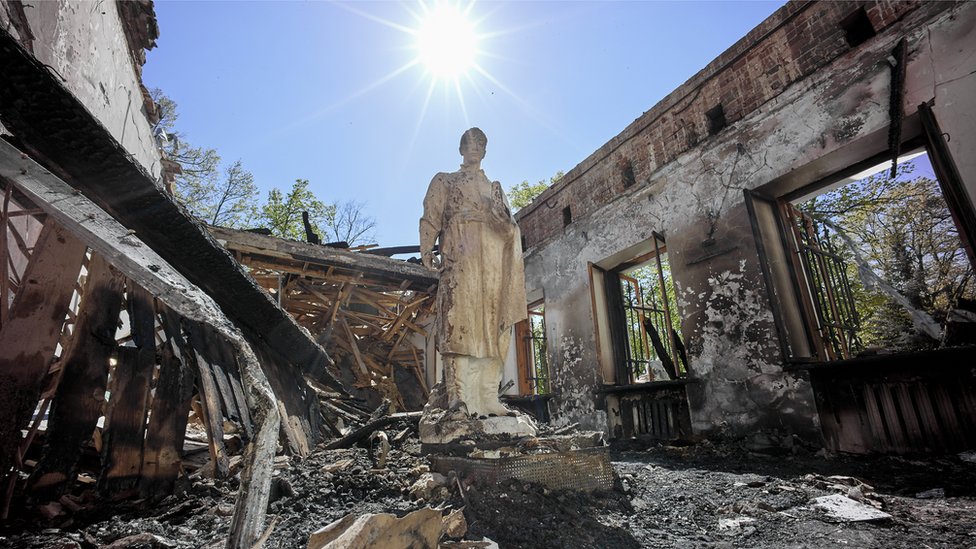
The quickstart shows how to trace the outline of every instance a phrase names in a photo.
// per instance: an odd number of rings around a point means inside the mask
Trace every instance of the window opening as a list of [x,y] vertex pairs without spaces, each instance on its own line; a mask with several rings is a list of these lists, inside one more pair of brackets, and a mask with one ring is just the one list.
[[680,323],[675,313],[677,309],[676,296],[666,247],[663,238],[655,233],[655,250],[617,269],[622,300],[623,360],[629,378],[626,382],[633,383],[649,382],[664,376],[669,379],[681,377],[686,373],[687,365],[683,356],[680,340]]
[[542,395],[551,393],[545,326],[545,315],[544,304],[539,303],[529,307],[527,320],[520,322],[516,327],[516,335],[519,346],[517,354],[520,382],[520,393],[524,395]]
[[860,7],[854,12],[843,20],[840,25],[845,34],[845,40],[852,48],[860,45],[876,35],[876,32],[864,8]]
[[720,102],[718,105],[708,110],[705,114],[708,125],[708,129],[709,135],[714,135],[718,133],[727,126],[727,122],[723,106]]
[[565,206],[562,211],[563,219],[563,223],[564,227],[572,223],[572,213],[571,206]]
[[898,158],[896,175],[891,177],[891,161],[881,162],[806,196],[781,203],[797,278],[805,295],[801,296],[808,323],[813,327],[815,351],[822,360],[836,360],[881,353],[918,351],[949,345],[975,343],[954,337],[959,331],[951,329],[957,310],[971,307],[976,294],[973,266],[968,258],[926,150],[918,148]]

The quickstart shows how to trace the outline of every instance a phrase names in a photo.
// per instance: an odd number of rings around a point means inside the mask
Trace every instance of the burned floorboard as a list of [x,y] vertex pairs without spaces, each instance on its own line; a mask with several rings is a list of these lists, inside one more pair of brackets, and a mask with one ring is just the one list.
[[153,296],[129,281],[127,285],[127,301],[131,332],[135,347],[122,346],[118,351],[118,362],[112,372],[112,381],[109,387],[110,396],[105,411],[105,425],[103,437],[103,471],[100,477],[100,493],[109,498],[121,498],[133,496],[138,483],[143,461],[143,444],[150,401],[150,387],[155,366],[155,329]]
[[36,251],[22,278],[23,283],[16,294],[6,322],[0,330],[0,472],[5,472],[19,460],[20,431],[26,427],[40,396],[41,386],[60,338],[68,306],[83,262],[86,245],[49,218],[35,246]]
[[88,267],[88,273],[74,335],[62,361],[62,376],[51,406],[45,446],[40,460],[30,479],[29,488],[39,498],[60,496],[67,484],[75,477],[79,458],[91,439],[98,419],[102,414],[110,361],[116,349],[115,335],[123,300],[124,279],[98,254],[93,254]]

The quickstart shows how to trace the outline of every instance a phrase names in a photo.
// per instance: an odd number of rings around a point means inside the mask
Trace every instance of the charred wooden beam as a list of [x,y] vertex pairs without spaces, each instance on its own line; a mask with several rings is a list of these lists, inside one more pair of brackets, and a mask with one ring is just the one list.
[[0,331],[0,475],[5,475],[18,457],[17,450],[20,446],[21,431],[27,424],[37,404],[43,381],[54,355],[68,307],[86,251],[85,244],[70,234],[66,229],[49,218],[40,235],[9,313],[7,321]]
[[158,499],[171,492],[181,468],[181,457],[188,416],[190,410],[195,377],[194,370],[187,362],[186,346],[180,331],[179,316],[162,306],[161,319],[167,339],[162,349],[159,374],[151,407],[152,411],[147,428],[143,463],[139,489],[141,498]]
[[381,256],[354,252],[314,245],[220,227],[208,227],[215,238],[225,242],[228,249],[249,253],[257,253],[290,260],[305,262],[320,266],[342,268],[361,273],[370,278],[394,280],[398,284],[407,279],[424,287],[438,283],[436,274],[422,266]]
[[201,322],[189,322],[186,328],[196,358],[198,387],[204,414],[202,419],[208,434],[211,459],[214,466],[214,475],[219,478],[226,477],[229,472],[229,461],[223,441],[224,431],[219,392],[211,365],[215,356],[219,356],[216,339],[211,331]]
[[84,448],[91,439],[98,419],[102,414],[110,360],[116,349],[115,335],[122,304],[123,277],[98,254],[93,254],[89,264],[87,278],[72,342],[62,361],[62,376],[53,399],[42,456],[30,479],[29,490],[38,498],[59,496],[76,475],[78,461]]
[[155,316],[152,294],[128,281],[127,286],[127,300],[129,321],[135,347],[120,347],[118,361],[112,373],[109,399],[105,412],[105,425],[103,431],[103,468],[99,481],[99,492],[113,500],[135,495],[142,468],[146,423],[150,400],[150,386],[155,366]]

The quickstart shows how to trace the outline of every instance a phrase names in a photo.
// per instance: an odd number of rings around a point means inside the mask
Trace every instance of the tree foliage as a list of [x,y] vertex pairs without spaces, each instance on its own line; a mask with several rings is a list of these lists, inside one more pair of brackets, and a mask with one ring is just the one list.
[[298,240],[305,240],[305,234],[302,216],[302,211],[308,211],[310,224],[317,233],[321,232],[320,228],[330,214],[329,210],[330,206],[318,199],[309,189],[310,182],[306,179],[297,179],[289,192],[284,193],[277,187],[269,191],[267,200],[261,208],[260,224],[269,229],[274,236]]
[[184,134],[177,130],[178,111],[176,103],[157,88],[149,92],[159,108],[159,119],[153,128],[153,132],[167,158],[180,164],[182,172],[176,176],[174,191],[177,197],[194,215],[210,224],[238,228],[250,226],[258,210],[258,191],[251,173],[246,171],[240,159],[221,170],[221,159],[216,150],[211,148],[195,147],[189,144]]
[[209,224],[235,228],[246,228],[263,225],[270,229],[275,236],[300,240],[306,239],[301,212],[309,211],[311,225],[324,241],[344,241],[354,246],[374,240],[375,219],[366,214],[364,204],[354,201],[326,203],[320,200],[309,189],[309,180],[299,178],[287,193],[277,188],[271,190],[265,203],[260,205],[260,194],[252,174],[244,168],[242,161],[238,160],[221,170],[221,159],[215,149],[191,146],[177,124],[179,115],[176,103],[157,87],[149,92],[159,108],[160,118],[152,130],[167,158],[180,164],[183,173],[176,176],[175,194],[191,213]]
[[510,188],[507,193],[510,204],[513,209],[517,210],[526,206],[546,189],[564,176],[564,172],[559,171],[547,181],[541,180],[533,184],[526,180]]
[[276,187],[269,192],[267,201],[261,208],[259,222],[269,229],[274,236],[299,240],[305,240],[305,232],[302,214],[305,211],[309,212],[309,222],[313,229],[321,238],[323,242],[346,242],[352,246],[371,242],[374,237],[375,220],[366,214],[362,203],[354,202],[342,202],[326,203],[318,199],[309,189],[310,182],[305,179],[298,179],[286,194]]
[[[859,255],[870,269],[907,299],[912,308],[925,312],[941,324],[959,299],[976,297],[973,270],[962,247],[958,232],[936,180],[913,176],[914,163],[900,163],[897,178],[891,178],[887,170],[821,195],[801,205],[801,209],[819,221],[819,230],[848,262],[848,277],[861,325],[861,337],[865,345],[893,349],[908,350],[934,346],[937,342],[924,338],[914,329],[908,309],[896,304],[892,297],[859,279],[856,260]],[[849,242],[839,237],[837,230],[845,232]]]

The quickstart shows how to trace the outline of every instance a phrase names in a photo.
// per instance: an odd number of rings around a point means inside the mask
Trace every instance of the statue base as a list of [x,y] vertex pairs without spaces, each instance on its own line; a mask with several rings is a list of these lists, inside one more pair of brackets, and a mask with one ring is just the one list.
[[489,486],[512,479],[536,483],[554,490],[575,490],[589,492],[596,490],[611,491],[614,487],[616,477],[610,461],[609,450],[603,440],[603,432],[582,432],[572,435],[540,437],[528,437],[515,441],[509,440],[507,445],[498,438],[457,444],[437,445],[424,445],[424,451],[428,453],[432,470],[448,476],[452,471],[461,478],[478,485]]
[[461,411],[452,412],[437,410],[429,413],[425,410],[418,427],[421,443],[426,446],[460,444],[464,441],[495,441],[501,443],[511,443],[525,437],[534,437],[538,432],[531,418],[523,414],[508,416],[474,417],[467,416]]
[[418,428],[423,452],[428,455],[432,470],[446,475],[452,471],[466,480],[484,485],[492,485],[504,480],[515,479],[537,483],[552,489],[567,489],[588,491],[613,489],[615,476],[609,457],[609,451],[602,432],[587,431],[568,434],[537,436],[539,431],[534,421],[526,414],[514,411],[504,416],[472,416],[467,414],[466,408],[448,409],[442,383],[432,387],[431,397],[424,409]]

